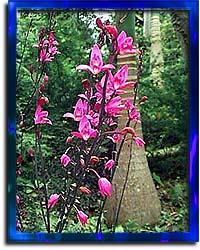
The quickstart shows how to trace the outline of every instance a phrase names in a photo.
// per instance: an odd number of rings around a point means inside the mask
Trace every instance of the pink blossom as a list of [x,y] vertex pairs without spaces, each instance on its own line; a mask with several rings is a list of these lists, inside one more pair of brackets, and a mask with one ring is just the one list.
[[134,109],[130,112],[129,117],[131,121],[139,122],[140,124],[140,114],[137,110],[136,112],[136,109]]
[[86,65],[79,65],[75,68],[78,70],[83,70],[91,72],[94,75],[96,75],[103,71],[108,70],[114,69],[115,68],[112,64],[108,64],[103,66],[103,64],[102,55],[100,50],[98,46],[99,45],[94,45],[91,52],[90,61],[90,66]]
[[78,219],[82,225],[83,226],[85,226],[88,220],[88,216],[82,211],[78,211],[77,215]]
[[53,208],[56,204],[58,202],[59,198],[60,195],[56,194],[52,194],[49,199],[48,202],[48,208],[51,208],[49,207]]
[[16,196],[16,203],[19,204],[20,202],[20,198],[17,194]]
[[140,51],[139,50],[134,48],[133,45],[133,38],[131,37],[127,37],[127,33],[126,35],[125,31],[122,31],[119,35],[117,39],[118,47],[118,54],[122,55],[125,54],[140,54]]
[[124,109],[124,107],[123,105],[121,105],[122,98],[119,96],[117,96],[113,98],[105,105],[105,111],[108,115],[112,116],[116,116],[120,114],[118,113]]
[[122,94],[126,92],[123,89],[130,87],[133,87],[135,84],[135,82],[126,82],[126,81],[128,77],[128,65],[125,65],[121,67],[117,73],[113,76],[112,76],[111,72],[109,75],[109,79],[112,84],[113,88],[114,89],[116,94]]
[[81,101],[83,100],[79,99],[78,100],[74,108],[75,108],[74,111],[73,115],[72,113],[65,113],[63,116],[63,117],[68,118],[72,118],[76,121],[80,121],[84,114],[85,115],[87,111],[87,108],[88,106],[86,101]]
[[110,182],[105,178],[99,178],[98,182],[99,190],[101,194],[103,197],[106,196],[110,197],[112,193],[112,187]]
[[[97,101],[100,101],[102,98],[103,92],[103,88],[105,83],[106,75],[104,75],[101,80],[101,81],[95,84],[95,87],[97,91],[95,94],[96,98],[97,96]],[[111,75],[110,71],[109,74],[110,75],[108,78],[106,85],[106,99],[109,99],[112,95],[114,93],[114,89],[110,80],[110,78],[113,76]]]
[[93,126],[96,127],[98,126],[99,122],[99,113],[95,113],[94,111],[90,110],[87,116],[87,117],[90,121]]
[[87,117],[88,116],[83,116],[79,124],[79,132],[71,132],[71,134],[86,141],[90,138],[95,138],[97,134],[97,131],[91,128],[90,122],[89,121]]
[[34,120],[35,124],[48,124],[52,125],[52,124],[51,120],[47,118],[48,114],[48,111],[42,111],[42,108],[39,104],[36,109],[35,116]]
[[114,144],[115,143],[120,142],[122,140],[119,129],[118,127],[115,131],[116,133],[112,135],[114,136],[110,137],[108,135],[108,138],[112,140]]
[[62,165],[65,167],[71,162],[71,159],[68,155],[64,154],[63,154],[60,159]]
[[128,97],[125,102],[124,105],[125,109],[130,110],[134,108],[134,106],[131,102],[131,101],[130,97]]
[[105,29],[110,35],[112,40],[116,40],[116,39],[118,35],[118,31],[116,27],[112,25],[105,25]]
[[139,147],[143,147],[145,143],[146,142],[142,141],[144,140],[139,137],[135,137],[134,140],[137,146]]
[[110,159],[111,160],[107,161],[105,165],[104,164],[105,168],[106,169],[110,169],[114,166],[115,162],[114,160]]

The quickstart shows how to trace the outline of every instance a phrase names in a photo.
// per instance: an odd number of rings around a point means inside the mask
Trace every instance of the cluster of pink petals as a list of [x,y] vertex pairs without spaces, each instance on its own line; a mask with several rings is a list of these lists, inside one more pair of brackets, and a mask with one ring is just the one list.
[[145,143],[143,139],[139,137],[135,137],[134,140],[137,146],[139,147],[143,147]]
[[129,112],[129,117],[131,121],[137,122],[140,123],[140,113],[137,111],[136,110],[134,107],[130,113]]
[[82,70],[87,71],[93,74],[94,75],[96,75],[103,71],[110,70],[115,68],[112,64],[108,64],[103,66],[103,64],[102,55],[100,50],[98,46],[99,45],[94,45],[91,52],[90,61],[90,66],[86,65],[79,65],[75,68],[78,70]]
[[65,167],[71,162],[71,159],[68,155],[64,154],[63,154],[60,159],[62,165]]
[[117,39],[118,50],[118,54],[122,55],[127,54],[140,54],[140,51],[139,50],[134,48],[133,45],[133,38],[131,37],[127,37],[127,35],[125,31],[122,31],[119,35]]
[[48,202],[48,208],[53,208],[56,204],[58,202],[59,198],[60,195],[56,194],[52,194],[49,199]]
[[121,137],[119,128],[116,128],[114,132],[117,132],[115,133],[114,133],[112,137],[108,136],[108,138],[112,140],[113,143],[117,143],[121,141],[123,139]]
[[98,182],[99,190],[101,194],[103,197],[106,196],[111,197],[112,193],[112,188],[111,184],[106,178],[102,177],[103,178],[99,178]]
[[114,166],[115,162],[115,161],[111,159],[107,161],[104,166],[105,166],[105,169],[109,169],[109,170]]
[[97,130],[92,129],[89,120],[85,114],[85,117],[84,115],[80,121],[78,130],[80,131],[78,132],[71,132],[72,135],[79,138],[84,139],[82,140],[86,141],[91,138],[95,138],[97,135]]
[[122,98],[119,96],[117,96],[111,99],[110,100],[105,106],[105,111],[108,115],[113,116],[118,116],[121,110],[122,111],[124,109],[124,105],[122,105]]
[[87,112],[87,110],[88,106],[86,101],[81,101],[83,100],[79,98],[74,108],[74,112],[73,114],[71,113],[65,113],[63,116],[63,117],[68,118],[72,118],[76,121],[80,121],[82,118]]
[[78,211],[77,214],[78,219],[83,227],[84,226],[85,226],[88,220],[88,216],[82,211]]
[[39,44],[33,45],[33,47],[37,47],[39,51],[39,61],[43,63],[46,62],[51,62],[56,54],[60,54],[60,53],[57,49],[58,43],[55,39],[54,37],[54,33],[51,31],[49,35],[49,36],[48,40],[42,39],[37,43]]
[[48,124],[52,125],[52,124],[51,120],[47,118],[48,116],[48,111],[42,111],[42,109],[41,105],[38,105],[35,112],[35,116],[34,120],[35,124]]

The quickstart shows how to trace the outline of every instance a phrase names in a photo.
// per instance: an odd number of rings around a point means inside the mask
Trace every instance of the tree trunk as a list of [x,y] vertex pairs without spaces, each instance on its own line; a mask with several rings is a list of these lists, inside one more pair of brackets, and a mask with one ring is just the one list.
[[[147,223],[152,224],[156,223],[160,215],[161,206],[158,198],[156,189],[152,179],[147,160],[144,148],[138,149],[134,144],[130,153],[130,140],[128,140],[124,145],[120,156],[119,163],[114,176],[112,183],[113,189],[113,194],[111,198],[107,199],[105,210],[106,211],[105,215],[109,226],[115,225],[117,211],[119,204],[128,169],[129,159],[130,154],[132,157],[126,185],[125,190],[122,201],[118,218],[117,223],[123,225],[129,220],[133,220],[139,225],[143,225]],[[132,81],[136,80],[136,68],[135,57],[132,55],[124,55],[118,57],[118,64],[120,67],[126,63],[129,67],[129,73],[128,80]],[[119,127],[121,130],[125,126],[127,119],[127,114],[122,112],[122,115],[119,119]],[[141,123],[137,123],[136,134],[142,138],[142,130]],[[125,93],[122,98],[126,98],[126,96],[133,96],[133,89],[129,88],[126,95]]]
[[151,14],[151,53],[150,60],[152,77],[153,79],[153,83],[161,87],[163,86],[163,81],[161,75],[163,71],[164,64],[162,51],[161,38],[160,21],[159,12],[157,11],[152,11]]

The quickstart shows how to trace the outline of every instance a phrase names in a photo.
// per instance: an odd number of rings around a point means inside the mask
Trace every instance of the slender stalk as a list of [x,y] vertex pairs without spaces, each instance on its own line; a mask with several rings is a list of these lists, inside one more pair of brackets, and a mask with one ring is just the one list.
[[129,159],[127,170],[125,179],[123,187],[121,194],[120,200],[119,203],[116,214],[115,222],[114,223],[113,232],[115,232],[115,229],[118,221],[119,215],[120,210],[123,198],[127,183],[130,170],[131,161],[132,157],[132,153],[130,152],[132,152],[133,144],[133,140],[131,140],[131,144],[130,148]]

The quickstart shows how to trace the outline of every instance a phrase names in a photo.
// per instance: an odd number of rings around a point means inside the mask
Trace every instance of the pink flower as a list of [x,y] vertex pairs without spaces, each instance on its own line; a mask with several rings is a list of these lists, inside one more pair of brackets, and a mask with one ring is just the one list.
[[120,132],[118,127],[115,131],[116,133],[112,135],[114,136],[110,137],[108,135],[108,138],[112,140],[114,144],[115,143],[120,142],[122,138],[121,137]]
[[112,83],[113,87],[116,92],[116,94],[123,94],[124,92],[124,90],[123,89],[134,86],[135,84],[135,82],[126,82],[126,81],[128,77],[128,65],[123,65],[125,66],[122,66],[119,70],[113,77],[111,73],[110,72],[109,79],[111,83]]
[[130,110],[134,108],[134,106],[131,102],[131,101],[130,97],[128,97],[125,102],[124,104],[125,108],[125,109]]
[[129,117],[131,121],[139,122],[140,124],[140,114],[137,110],[136,112],[136,109],[134,109],[130,112]]
[[71,162],[71,159],[68,155],[64,154],[63,154],[60,159],[62,165],[65,167]]
[[119,35],[117,39],[118,47],[118,52],[120,55],[127,54],[140,54],[140,51],[139,50],[134,48],[133,45],[133,38],[131,37],[127,37],[127,33],[126,35],[125,31],[122,31]]
[[145,143],[146,142],[142,141],[144,140],[139,137],[135,137],[134,140],[137,146],[139,147],[143,147]]
[[105,106],[105,111],[108,115],[112,116],[116,116],[120,114],[118,113],[124,109],[124,107],[123,105],[121,105],[122,98],[119,96],[112,98]]
[[52,125],[52,124],[51,120],[47,118],[48,114],[48,112],[46,111],[42,111],[42,108],[39,104],[36,109],[35,116],[34,120],[35,124],[48,124]]
[[99,178],[98,182],[99,190],[101,194],[103,197],[106,196],[110,197],[112,192],[112,187],[110,182],[105,178]]
[[17,194],[16,196],[16,203],[19,204],[20,202],[20,198]]
[[110,160],[107,162],[106,163],[104,166],[105,166],[105,169],[110,169],[114,166],[115,162],[115,161],[111,159],[112,160]]
[[88,220],[88,216],[82,211],[78,211],[77,215],[78,219],[82,225],[82,226],[86,226],[84,225],[86,224]]
[[91,72],[94,75],[98,74],[103,71],[108,70],[114,69],[115,68],[112,64],[108,64],[103,66],[103,64],[102,55],[100,50],[98,46],[99,45],[94,45],[91,52],[90,61],[90,66],[86,65],[79,65],[75,68],[78,70],[83,70]]
[[75,108],[74,111],[73,115],[72,113],[65,113],[63,116],[63,117],[68,118],[72,118],[76,121],[80,121],[84,114],[86,114],[88,105],[87,105],[86,101],[81,101],[83,100],[79,99],[78,100],[74,108]]
[[79,124],[79,132],[71,132],[71,134],[86,141],[90,138],[95,138],[97,134],[97,131],[91,128],[90,122],[89,121],[87,117],[85,116],[83,116]]
[[48,202],[48,208],[51,208],[49,207],[53,208],[56,204],[58,202],[59,198],[60,195],[56,194],[52,194],[49,199]]

